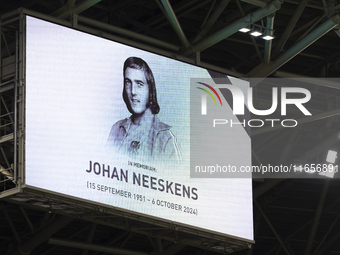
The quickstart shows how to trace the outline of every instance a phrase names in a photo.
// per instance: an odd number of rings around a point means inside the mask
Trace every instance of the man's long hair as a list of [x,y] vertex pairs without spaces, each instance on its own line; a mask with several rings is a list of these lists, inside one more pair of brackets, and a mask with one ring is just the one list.
[[[158,114],[160,110],[160,108],[157,101],[157,96],[155,82],[153,74],[150,68],[146,62],[142,59],[137,57],[130,57],[124,62],[123,73],[125,77],[125,72],[128,67],[135,69],[141,70],[143,71],[148,85],[149,91],[149,98],[147,106],[147,108],[150,108],[153,114]],[[124,81],[123,98],[129,111],[133,114],[133,112],[126,93],[125,83]]]

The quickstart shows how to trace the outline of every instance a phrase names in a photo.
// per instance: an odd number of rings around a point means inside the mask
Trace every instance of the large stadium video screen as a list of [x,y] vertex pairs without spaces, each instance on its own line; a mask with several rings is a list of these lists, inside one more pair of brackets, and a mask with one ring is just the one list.
[[[26,27],[25,126],[25,185],[33,187],[110,206],[192,227],[246,240],[253,240],[252,186],[251,175],[240,176],[232,169],[251,165],[251,151],[249,130],[240,124],[243,120],[232,112],[232,103],[221,86],[234,86],[245,94],[249,86],[247,82],[219,73],[142,50],[35,18],[27,16]],[[220,124],[227,121],[235,124],[231,126]]]

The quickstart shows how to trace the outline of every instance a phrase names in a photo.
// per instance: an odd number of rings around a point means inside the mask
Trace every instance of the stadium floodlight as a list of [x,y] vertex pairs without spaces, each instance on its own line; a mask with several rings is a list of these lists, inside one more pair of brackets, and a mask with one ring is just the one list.
[[336,160],[337,156],[337,152],[332,150],[329,150],[326,158],[326,162],[334,164]]

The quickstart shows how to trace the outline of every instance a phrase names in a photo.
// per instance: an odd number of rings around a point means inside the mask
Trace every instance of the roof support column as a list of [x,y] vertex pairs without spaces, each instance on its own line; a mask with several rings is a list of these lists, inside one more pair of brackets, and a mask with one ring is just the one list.
[[58,16],[63,14],[64,13],[68,12],[74,5],[76,1],[77,0],[68,0],[66,4],[57,10],[50,14],[51,16],[55,16],[58,17]]
[[266,179],[263,184],[255,188],[253,194],[254,201],[259,197],[277,185],[285,179]]
[[259,77],[264,78],[271,74],[283,65],[302,51],[321,37],[340,23],[340,18],[338,14],[326,21],[318,27],[303,38],[293,46],[287,50],[278,57],[272,62],[267,64],[260,64],[247,74],[251,77]]
[[155,248],[155,252],[159,252],[159,253],[163,252],[163,248],[162,239],[160,237],[156,237],[154,238]]
[[306,152],[301,156],[296,160],[306,161],[308,162],[316,157],[321,153],[325,151],[340,141],[340,131],[337,131],[330,136],[322,140],[322,142],[321,142]]
[[275,236],[278,240],[281,246],[284,250],[286,254],[290,255],[290,253],[286,246],[284,242],[276,231],[272,224],[271,223],[262,209],[256,200],[255,198],[254,202],[259,211],[262,215],[265,220],[274,234]]
[[315,215],[311,230],[310,231],[310,232],[307,244],[305,250],[304,254],[307,255],[308,255],[311,253],[311,249],[313,244],[313,242],[315,235],[319,222],[320,217],[322,213],[322,210],[327,193],[330,181],[330,179],[326,180],[325,180],[320,197]]
[[229,4],[230,0],[222,0],[216,8],[215,10],[210,16],[203,26],[199,31],[193,42],[194,43],[202,39],[214,24],[218,18],[224,10],[228,4]]
[[[272,44],[272,40],[266,40],[265,43],[264,54],[264,58],[263,60],[264,64],[268,64],[270,62],[271,56]],[[271,14],[266,17],[266,28],[270,29],[268,30],[266,30],[266,35],[273,35],[272,31],[273,29],[274,24],[274,20],[275,14]]]
[[325,14],[322,15],[316,20],[311,25],[296,41],[296,42],[300,40],[311,31],[312,31],[313,28],[316,27],[325,16]]
[[[304,223],[292,232],[287,236],[283,239],[287,242],[303,230],[312,223],[313,219],[310,219]],[[338,198],[331,204],[326,207],[322,210],[322,213],[324,213],[330,210],[336,205],[340,202],[340,198]],[[269,250],[264,254],[267,255],[272,254],[277,248],[279,246],[275,246]],[[315,252],[314,255],[319,255],[324,254],[325,253],[319,253],[319,252],[316,254]],[[330,244],[330,241],[329,241],[327,245]],[[337,239],[334,240],[337,241]],[[340,234],[340,232],[338,233]],[[340,237],[340,235],[338,236]]]
[[[88,234],[86,242],[87,243],[89,244],[92,243],[93,238],[96,230],[97,225],[96,223],[92,223],[91,226],[91,228]],[[82,252],[82,255],[86,255],[88,254],[88,250],[86,249],[85,248]]]
[[[281,2],[278,0],[274,0],[269,4],[267,9],[261,8],[254,12],[246,16],[219,30],[213,34],[193,44],[194,51],[202,51],[221,41],[226,38],[235,33],[241,28],[248,26],[250,22],[255,22],[278,10],[281,6]],[[187,55],[192,53],[191,49],[187,49],[181,54]]]
[[[334,109],[326,112],[324,112],[310,116],[303,117],[299,119],[295,119],[298,124],[302,124],[310,122],[335,116],[340,114],[340,109]],[[254,136],[268,132],[275,131],[283,128],[285,128],[280,125],[277,125],[273,127],[266,127],[252,131],[251,135]]]
[[101,252],[113,254],[128,255],[148,255],[148,253],[130,250],[128,250],[120,248],[106,246],[94,244],[90,244],[86,243],[67,240],[58,239],[54,238],[47,239],[49,244],[63,246],[73,248],[83,249]]
[[182,45],[186,48],[188,48],[190,45],[184,33],[170,4],[168,0],[161,0],[162,4],[164,8],[168,18],[178,37],[181,42]]
[[267,8],[267,3],[263,1],[259,0],[241,0],[241,1],[251,4],[264,8]]
[[292,73],[281,71],[277,71],[273,74],[277,77],[282,78],[286,78],[299,80],[299,79],[303,82],[307,82],[311,84],[320,85],[318,86],[323,86],[336,89],[340,89],[340,84],[338,81],[338,79],[330,79],[318,78]]
[[4,214],[7,220],[9,225],[10,225],[11,230],[14,236],[17,243],[18,244],[22,243],[21,242],[21,239],[11,219],[7,211],[6,212],[6,207],[3,211]]
[[291,152],[293,147],[296,143],[298,140],[298,138],[300,131],[298,128],[296,128],[292,130],[287,142],[283,149],[281,154],[279,158],[279,163],[284,163],[287,159],[289,157],[289,153]]
[[72,218],[65,216],[61,216],[56,220],[55,220],[48,225],[40,231],[38,232],[32,237],[13,251],[10,255],[22,255],[23,253],[27,253],[29,252],[36,247],[46,240],[52,235],[58,231],[70,222],[72,221]]
[[[262,55],[254,38],[252,35],[248,34],[250,39],[251,40],[253,44],[257,54],[261,62],[263,61]],[[240,12],[241,12],[242,16],[246,15],[245,14],[242,7],[240,3],[240,0],[236,0],[237,5]]]
[[335,219],[332,223],[331,225],[324,236],[323,237],[318,246],[315,250],[315,254],[323,244],[325,240],[333,228],[336,223],[340,217],[340,213],[338,213],[337,217]]
[[330,250],[333,247],[339,243],[340,237],[340,231],[332,237],[317,253],[313,253],[316,255],[320,255],[329,254]]
[[301,0],[298,5],[296,9],[284,31],[279,41],[276,45],[274,51],[277,54],[281,52],[285,44],[291,33],[302,13],[309,0]]
[[95,26],[101,29],[103,29],[122,35],[126,36],[152,44],[161,47],[166,48],[173,51],[178,51],[179,47],[177,46],[154,38],[125,29],[98,21],[96,20],[81,16],[78,16],[78,22],[79,22]]
[[75,6],[70,3],[70,5],[72,5],[70,9],[66,8],[66,11],[63,13],[59,15],[59,18],[67,19],[68,18],[74,14],[79,14],[84,11],[88,9],[94,5],[101,1],[102,0],[83,0]]
[[20,210],[26,221],[26,222],[28,225],[33,235],[35,232],[35,230],[32,223],[31,222],[24,209],[21,205],[20,208],[19,206]]

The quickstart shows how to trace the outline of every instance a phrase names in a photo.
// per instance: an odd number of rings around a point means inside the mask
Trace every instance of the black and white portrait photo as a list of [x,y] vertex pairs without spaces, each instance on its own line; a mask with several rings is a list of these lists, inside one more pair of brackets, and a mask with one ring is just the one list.
[[168,124],[162,122],[157,116],[160,111],[160,107],[157,100],[157,91],[154,76],[152,71],[148,65],[143,59],[136,57],[128,57],[124,63],[123,70],[124,82],[122,96],[127,108],[132,115],[117,122],[113,125],[106,144],[118,152],[132,157],[145,158],[153,160],[160,159],[168,159],[176,161],[181,161],[181,153],[177,139]]

